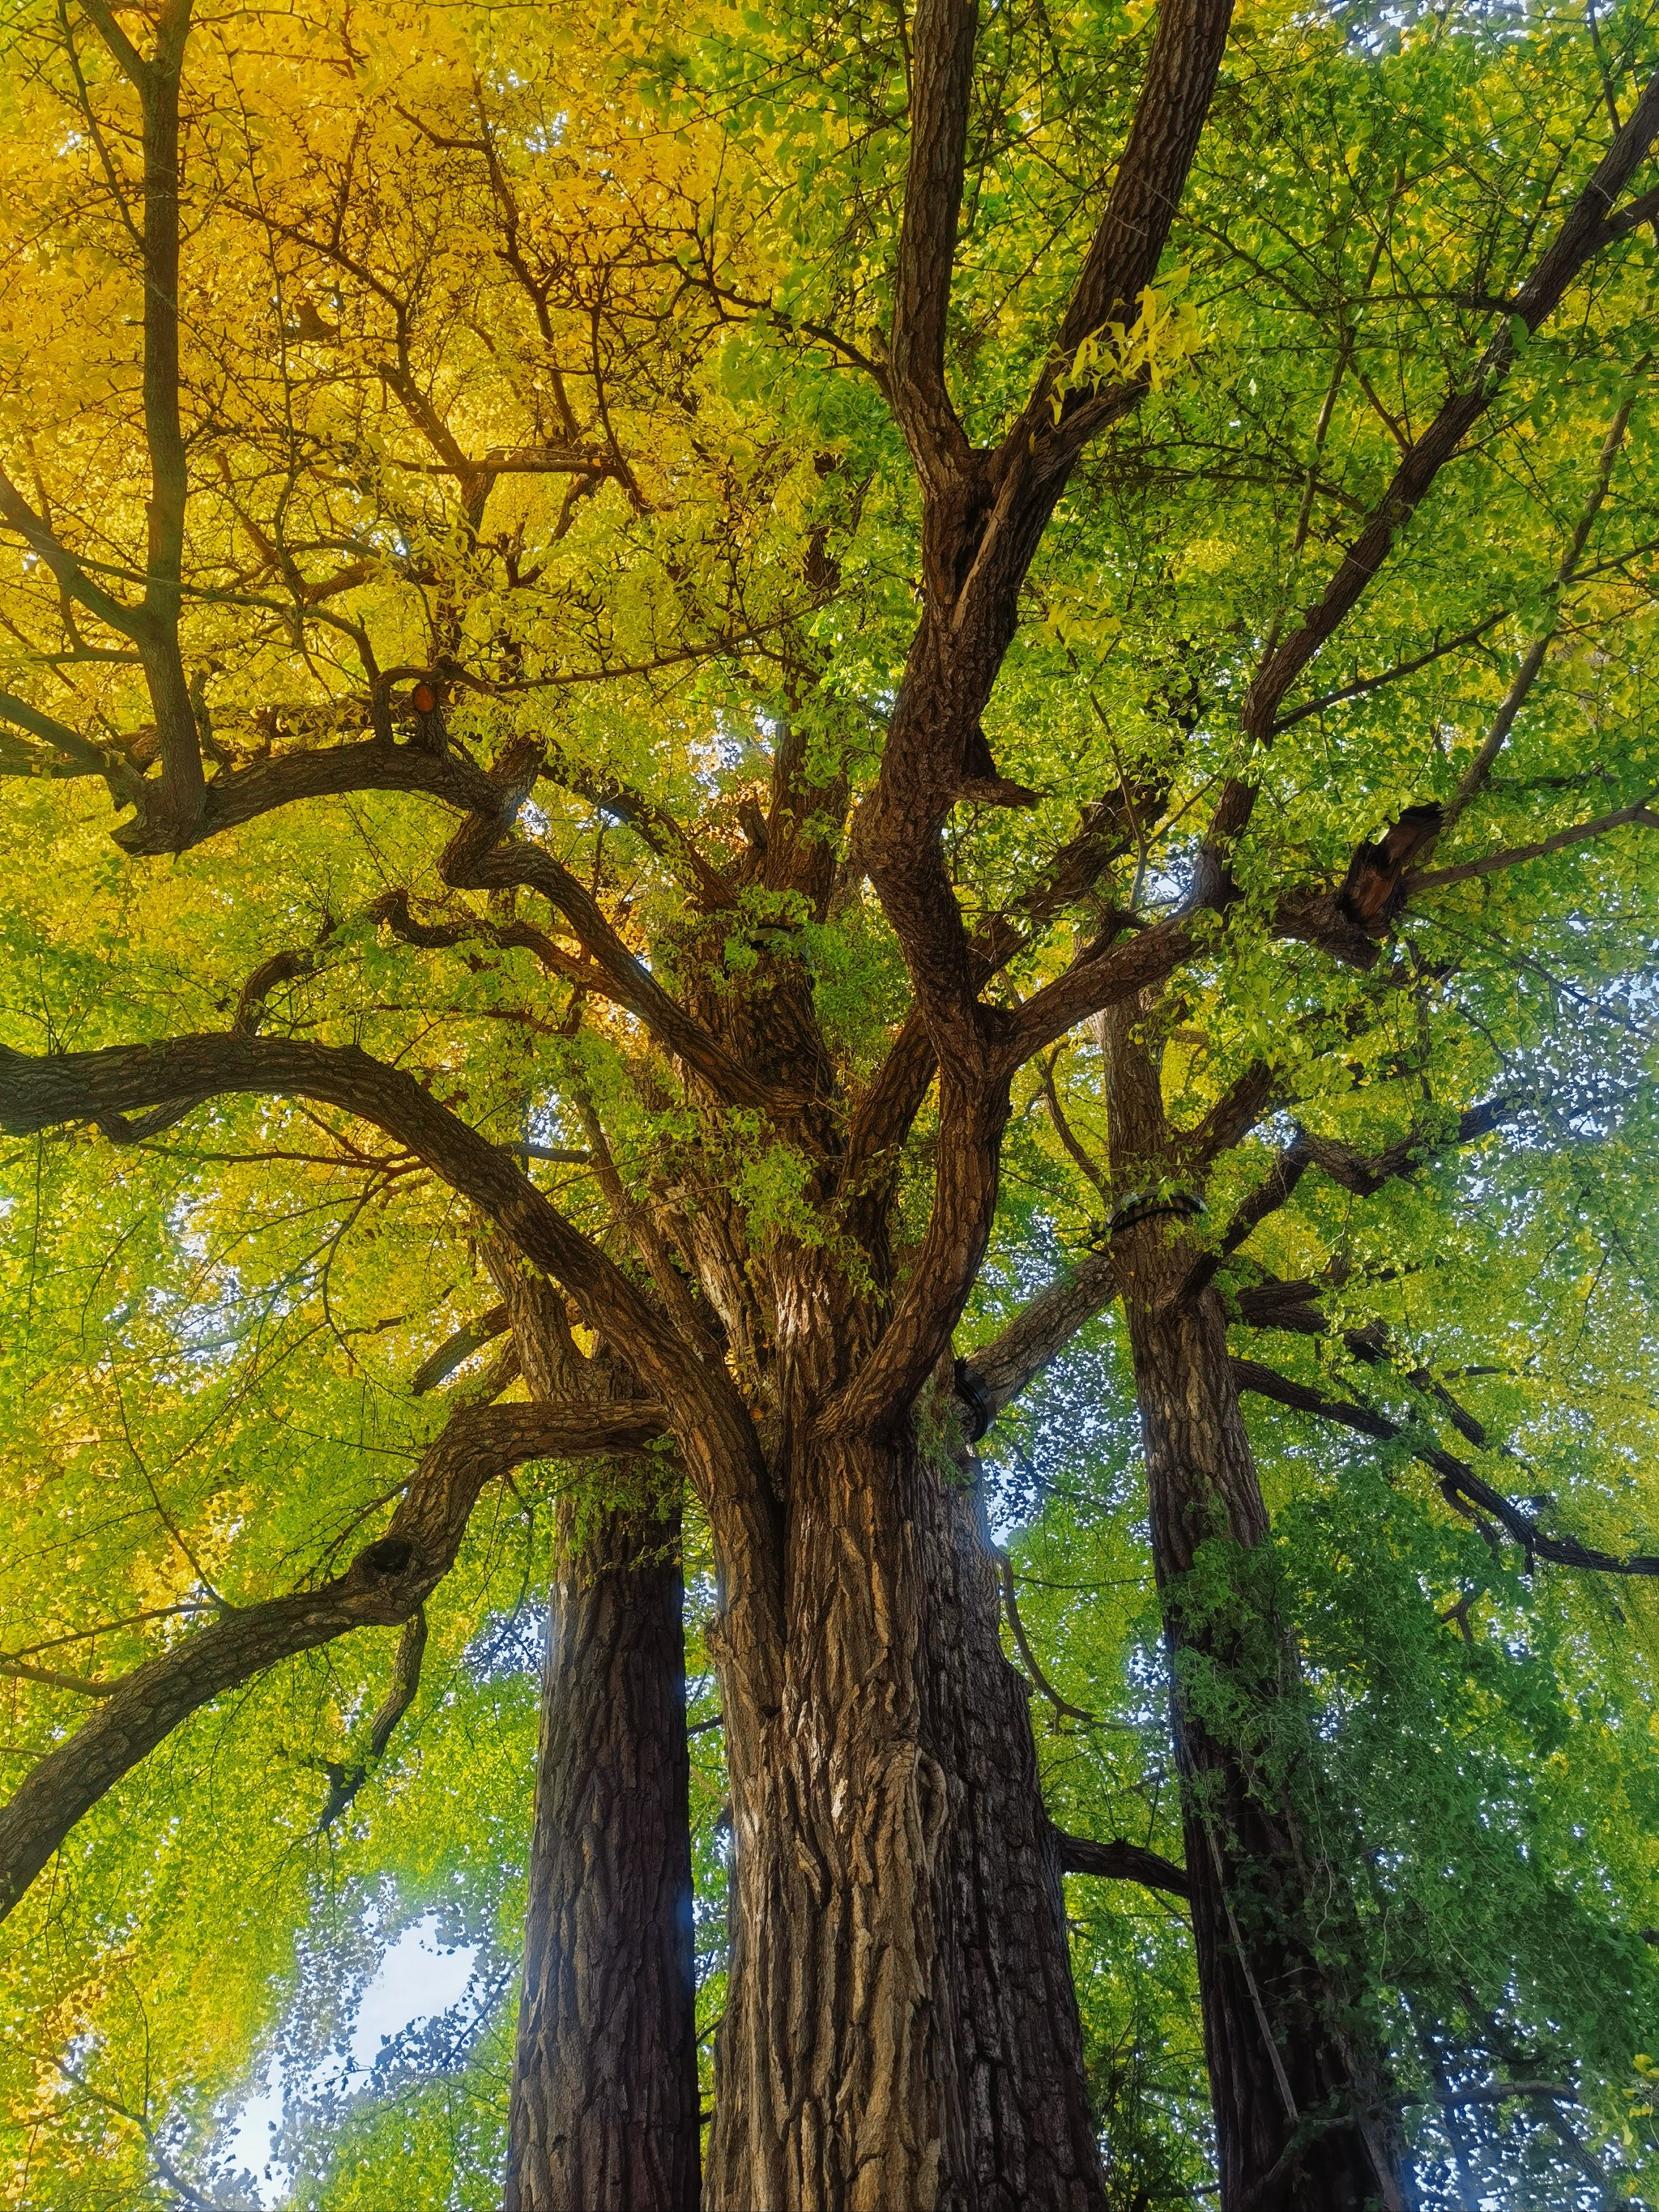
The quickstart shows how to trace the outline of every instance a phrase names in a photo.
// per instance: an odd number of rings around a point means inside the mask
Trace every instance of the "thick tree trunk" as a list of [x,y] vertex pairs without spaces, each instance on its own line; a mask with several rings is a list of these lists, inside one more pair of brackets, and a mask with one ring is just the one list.
[[[1215,1290],[1181,1295],[1197,1250],[1171,1231],[1168,1215],[1146,1219],[1115,1237],[1145,1446],[1153,1552],[1172,1674],[1171,1705],[1206,2055],[1217,2130],[1222,2212],[1402,2212],[1408,2201],[1403,2143],[1389,2106],[1383,2066],[1353,2002],[1364,1972],[1351,1892],[1343,1873],[1310,1844],[1304,1794],[1316,1771],[1302,1711],[1295,1645],[1255,1577],[1237,1571],[1224,1592],[1188,1580],[1200,1547],[1217,1539],[1253,1553],[1269,1534],[1268,1519],[1228,1361],[1225,1311]],[[1115,1173],[1158,1176],[1170,1157],[1155,1061],[1125,1012],[1104,1024]]]
[[595,1510],[580,1520],[568,1500],[561,1507],[560,1563],[550,1610],[531,1866],[524,1982],[510,2112],[505,2212],[694,2212],[698,2200],[699,2109],[695,2041],[692,1895],[679,1518],[628,1506]]
[[1026,1701],[998,1643],[996,1587],[975,1494],[953,1464],[935,1465],[910,1441],[885,1447],[821,1433],[800,1461],[788,1501],[786,1645],[781,1656],[720,1646],[735,1837],[730,1991],[718,2051],[716,2111],[704,2195],[709,2212],[1092,2212],[1103,2201],[1095,2138],[1088,2112],[1054,1845],[1042,1810]]

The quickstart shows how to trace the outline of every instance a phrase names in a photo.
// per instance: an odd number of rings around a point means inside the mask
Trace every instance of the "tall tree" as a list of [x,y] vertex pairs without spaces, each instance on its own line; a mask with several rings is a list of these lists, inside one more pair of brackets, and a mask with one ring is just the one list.
[[[1199,0],[1104,25],[928,0],[907,21],[785,15],[766,30],[629,21],[603,52],[550,16],[521,35],[459,15],[390,83],[359,22],[106,10],[34,24],[9,159],[62,149],[46,228],[14,231],[8,339],[9,765],[110,789],[133,878],[98,867],[103,939],[76,915],[32,929],[46,1034],[0,1060],[0,1120],[22,1136],[78,1127],[172,1156],[204,1128],[271,1180],[364,1176],[339,1235],[414,1200],[390,1336],[470,1280],[480,1235],[563,1299],[617,1389],[530,1387],[526,1403],[461,1407],[345,1574],[230,1605],[273,1562],[210,1492],[191,1534],[134,1447],[168,1560],[108,1634],[135,1663],[117,1682],[55,1676],[52,1606],[12,1663],[40,1698],[97,1695],[94,1719],[50,1744],[3,1816],[15,1899],[103,1794],[188,1714],[278,1659],[434,1597],[484,1482],[526,1457],[631,1450],[665,1433],[710,1534],[732,1843],[730,1952],[703,2193],[711,2206],[1098,2205],[1103,2193],[1060,1904],[1068,1865],[1189,1892],[1224,2208],[1406,2203],[1411,2185],[1365,1946],[1363,1842],[1335,1850],[1297,1637],[1260,1565],[1269,1524],[1240,1384],[1318,1415],[1311,1385],[1231,1359],[1230,1324],[1326,1335],[1352,1262],[1241,1285],[1236,1258],[1312,1170],[1362,1196],[1498,1125],[1479,996],[1409,936],[1512,870],[1643,866],[1651,770],[1636,727],[1647,594],[1648,157],[1659,111],[1644,22],[1506,29],[1436,17],[1393,48],[1363,27],[1251,17]],[[970,1444],[1094,1315],[1121,1296],[1133,1358],[1182,1790],[1186,1873],[1050,1822]],[[959,1360],[953,1344],[993,1244],[1012,1112],[1037,1092],[1102,1206],[1095,1250]],[[1579,1570],[1632,1565],[1445,1467],[1446,1497]],[[1085,1039],[1104,1147],[1071,1136],[1057,1084]],[[166,925],[168,987],[142,991],[111,935]],[[264,891],[272,856],[310,834],[311,887],[307,900]],[[1578,714],[1594,718],[1605,805],[1577,811]],[[522,2051],[535,2063],[544,1853]],[[1523,737],[1540,751],[1514,793],[1499,765]],[[552,2106],[521,2081],[520,2144]],[[1261,1127],[1297,1119],[1257,1181]]]

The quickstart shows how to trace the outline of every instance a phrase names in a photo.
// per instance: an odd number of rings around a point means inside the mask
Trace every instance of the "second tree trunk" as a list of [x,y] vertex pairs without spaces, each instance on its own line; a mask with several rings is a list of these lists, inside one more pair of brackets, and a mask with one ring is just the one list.
[[511,2104],[505,2212],[694,2212],[698,2200],[699,2107],[695,2039],[691,1856],[678,1515],[622,1504],[578,1513],[563,1500],[544,1685],[523,1988]]
[[[1145,1449],[1153,1559],[1171,1665],[1171,1707],[1207,2065],[1217,2131],[1222,2212],[1403,2212],[1407,2201],[1404,2153],[1376,2040],[1363,2014],[1364,1963],[1346,1874],[1316,1846],[1308,1792],[1317,1788],[1316,1740],[1303,1703],[1296,1647],[1262,1573],[1269,1522],[1231,1370],[1224,1306],[1215,1288],[1184,1289],[1198,1252],[1160,1213],[1115,1237]],[[1157,1055],[1130,1006],[1103,1020],[1113,1173],[1116,1186],[1164,1182],[1178,1164],[1164,1114]]]

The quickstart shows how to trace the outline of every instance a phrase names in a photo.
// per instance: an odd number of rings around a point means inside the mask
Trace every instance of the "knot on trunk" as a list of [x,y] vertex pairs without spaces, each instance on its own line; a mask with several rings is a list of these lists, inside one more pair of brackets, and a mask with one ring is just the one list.
[[998,807],[1027,807],[1038,804],[1041,793],[1003,775],[996,765],[981,725],[975,721],[964,743],[957,798],[963,801]]
[[359,1554],[356,1565],[368,1574],[380,1579],[394,1579],[403,1575],[415,1559],[415,1547],[407,1539],[387,1535],[370,1544]]
[[963,1409],[963,1429],[968,1443],[975,1443],[985,1437],[995,1417],[995,1407],[988,1387],[975,1374],[968,1360],[958,1357],[954,1363],[953,1379],[955,1395]]
[[1405,904],[1404,876],[1415,860],[1435,842],[1442,825],[1444,811],[1437,801],[1408,807],[1380,841],[1362,843],[1352,855],[1336,902],[1344,917],[1369,935],[1382,935],[1399,915]]

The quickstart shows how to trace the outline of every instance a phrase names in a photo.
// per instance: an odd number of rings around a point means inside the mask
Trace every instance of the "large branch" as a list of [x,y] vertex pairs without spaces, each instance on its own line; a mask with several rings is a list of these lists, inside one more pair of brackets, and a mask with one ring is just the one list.
[[1053,420],[1054,386],[1085,340],[1116,324],[1131,328],[1137,320],[1143,293],[1153,283],[1212,101],[1231,19],[1231,0],[1164,0],[1131,129],[1107,204],[1064,317],[1055,346],[1024,411],[1006,442],[999,459],[1011,459],[1018,444],[1048,446],[1043,474],[1068,470],[1087,440],[1139,396],[1141,380],[1093,391],[1074,389],[1063,398],[1058,425]]
[[943,495],[969,462],[969,446],[948,397],[945,374],[945,336],[962,195],[977,16],[977,0],[918,0],[913,21],[909,147],[902,221],[896,262],[888,384],[890,400],[909,447],[926,494]]
[[[1330,1334],[1332,1324],[1318,1302],[1332,1286],[1328,1280],[1315,1278],[1268,1279],[1239,1288],[1233,1301],[1238,1323],[1250,1329],[1322,1337]],[[1342,1330],[1340,1339],[1349,1356],[1358,1363],[1375,1364],[1387,1357],[1389,1340],[1386,1324],[1374,1318],[1359,1328]]]
[[1403,886],[1409,896],[1503,871],[1601,837],[1621,827],[1634,826],[1659,830],[1659,816],[1648,801],[1643,801],[1563,830],[1533,842],[1434,870],[1407,873]]
[[461,888],[520,886],[535,891],[564,917],[613,997],[727,1103],[775,1109],[789,1105],[750,1075],[667,993],[621,939],[586,888],[549,852],[512,834],[532,772],[526,751],[519,750],[490,775],[459,757],[375,738],[320,750],[289,754],[216,777],[208,785],[202,819],[179,845],[168,818],[144,811],[116,832],[117,842],[133,854],[163,854],[198,843],[215,834],[305,799],[368,790],[419,793],[434,798],[470,817],[444,855],[446,878]]
[[942,1073],[933,1197],[928,1225],[886,1328],[870,1355],[825,1409],[825,1419],[877,1431],[906,1414],[948,1346],[988,1246],[997,1200],[1000,1147],[1010,1103],[1007,1081],[960,1087],[948,1072]]
[[[979,992],[1034,939],[1036,932],[1085,899],[1114,861],[1132,848],[1146,815],[1161,811],[1164,793],[1155,787],[1123,784],[1115,793],[1082,805],[1080,830],[1049,859],[1038,879],[1010,904],[980,925],[969,946],[975,990]],[[930,1032],[920,1012],[913,1009],[871,1079],[849,1125],[840,1188],[854,1195],[855,1210],[861,1194],[880,1177],[879,1164],[902,1144],[932,1085],[938,1066]]]
[[379,1060],[354,1046],[337,1047],[274,1037],[234,1034],[186,1036],[157,1044],[112,1047],[92,1052],[32,1056],[0,1046],[0,1127],[22,1135],[66,1121],[91,1121],[118,1141],[131,1135],[125,1117],[135,1111],[232,1094],[302,1097],[337,1106],[392,1137],[496,1222],[534,1265],[567,1285],[593,1327],[628,1346],[641,1371],[665,1398],[678,1395],[690,1378],[691,1362],[667,1325],[605,1256],[575,1230],[516,1166],[506,1149],[494,1145],[437,1101],[411,1073]]
[[510,1326],[510,1316],[506,1304],[496,1304],[477,1321],[455,1332],[429,1355],[410,1378],[410,1396],[422,1396],[437,1387],[487,1344],[504,1334]]
[[0,520],[15,532],[39,560],[67,597],[79,603],[104,623],[137,645],[142,641],[143,611],[125,605],[98,585],[60,541],[49,522],[35,512],[4,470],[0,468]]
[[[837,1401],[837,1415],[855,1422],[881,1422],[911,1403],[949,1344],[988,1243],[998,1188],[1000,1145],[1012,1073],[1036,1048],[1032,1032],[1052,1019],[1071,1027],[1063,991],[1057,986],[1038,994],[1013,1017],[971,1004],[972,1020],[915,1012],[905,1024],[853,1122],[843,1180],[854,1218],[886,1188],[880,1158],[899,1146],[937,1068],[939,1074],[939,1116],[933,1200],[928,1226],[889,1323],[871,1358]],[[1127,998],[1168,975],[1191,945],[1184,922],[1158,925],[1104,954],[1080,962],[1091,1008]],[[959,930],[965,990],[969,1002],[1020,942],[1014,915],[1002,914],[971,944]],[[1048,896],[1064,896],[1064,868],[1048,890],[1032,895],[1026,911],[1041,918]],[[957,1048],[940,1063],[936,1023]],[[1074,842],[1062,858],[1075,867],[1087,840]]]
[[[882,1156],[900,1145],[937,1069],[940,1073],[939,1118],[933,1203],[928,1227],[892,1316],[872,1356],[837,1402],[838,1416],[878,1424],[912,1401],[948,1345],[988,1242],[998,1186],[1000,1150],[1012,1073],[1042,1044],[1089,1012],[1125,999],[1167,977],[1192,948],[1188,925],[1176,917],[1107,949],[1091,950],[1064,975],[1012,1016],[977,1006],[976,994],[1022,941],[1016,913],[1000,915],[970,943],[957,921],[966,1008],[950,989],[935,994],[931,1020],[925,1006],[908,1018],[854,1120],[842,1180],[854,1226],[887,1187]],[[1068,883],[1080,881],[1091,865],[1098,824],[1066,848],[1049,882],[1021,902],[1027,915],[1040,920],[1064,902]],[[978,1434],[1036,1367],[1000,1385],[972,1375]],[[939,1033],[956,1046],[940,1069]]]
[[501,924],[468,912],[465,921],[420,921],[412,914],[410,893],[401,887],[380,894],[369,909],[374,918],[402,941],[429,951],[457,947],[477,941],[505,950],[530,950],[547,972],[577,986],[581,990],[609,1000],[612,994],[608,977],[591,963],[556,944],[549,935],[520,920]]
[[724,1369],[687,1342],[605,1255],[578,1231],[516,1166],[507,1149],[492,1144],[439,1103],[414,1076],[357,1049],[233,1033],[35,1058],[0,1046],[0,1127],[23,1135],[65,1121],[92,1121],[118,1140],[131,1134],[125,1115],[151,1107],[174,1109],[222,1094],[303,1097],[336,1106],[384,1131],[486,1214],[532,1263],[569,1290],[588,1326],[623,1350],[647,1387],[662,1400],[729,1564],[742,1563],[758,1605],[775,1595],[775,1537],[766,1468],[745,1405]]
[[1042,1372],[1086,1324],[1106,1309],[1118,1295],[1119,1281],[1109,1253],[1098,1252],[1084,1260],[1068,1277],[1037,1293],[991,1343],[981,1347],[966,1363],[966,1377],[986,1426]]
[[[210,837],[291,805],[369,790],[423,793],[465,811],[475,802],[465,787],[466,765],[414,746],[394,744],[389,735],[313,750],[288,752],[218,775],[208,784],[202,817],[177,843],[170,823],[152,812],[153,793],[147,791],[137,817],[113,831],[116,844],[134,856],[159,856],[190,848]],[[482,785],[487,781],[477,770],[471,771]]]
[[1184,1869],[1156,1853],[1120,1839],[1104,1844],[1070,1834],[1055,1827],[1053,1832],[1062,1872],[1117,1880],[1132,1881],[1188,1901],[1191,1884]]
[[[1117,805],[1109,800],[1085,805],[1082,828],[1054,857],[1037,884],[979,927],[968,948],[974,990],[979,993],[1031,939],[1032,932],[1083,899],[1131,841],[1121,832],[1121,815],[1133,816],[1136,794],[1125,789]],[[931,1033],[921,1012],[913,1008],[872,1078],[851,1120],[840,1183],[857,1205],[902,1143],[931,1087],[939,1066]]]
[[[1293,887],[1279,894],[1270,924],[1274,938],[1309,941],[1346,964],[1370,970],[1379,958],[1380,940],[1408,895],[1554,852],[1629,824],[1652,827],[1658,817],[1642,802],[1526,848],[1449,871],[1413,874],[1409,862],[1437,833],[1438,809],[1412,809],[1379,845],[1363,844],[1353,857],[1347,882],[1337,890],[1315,886]],[[1125,939],[1109,934],[1082,951],[1066,970],[1028,1000],[999,1031],[994,1064],[1012,1070],[1085,1019],[1169,978],[1194,954],[1194,910],[1216,901],[1218,859],[1213,843],[1201,858],[1192,894],[1180,910]],[[1247,819],[1254,787],[1237,782],[1229,788],[1241,798],[1229,817],[1224,796],[1215,819],[1235,836]],[[1248,1109],[1248,1082],[1232,1105]]]
[[1475,1518],[1484,1512],[1504,1528],[1528,1556],[1574,1568],[1619,1576],[1659,1577],[1659,1556],[1638,1554],[1620,1557],[1583,1544],[1574,1538],[1550,1535],[1533,1516],[1485,1481],[1470,1466],[1410,1427],[1364,1406],[1336,1400],[1253,1361],[1234,1358],[1231,1364],[1236,1387],[1382,1442],[1401,1442],[1415,1458],[1441,1475],[1441,1489],[1449,1504]]
[[1189,916],[1177,913],[1125,938],[1085,948],[1064,972],[1024,1002],[1007,1026],[1002,1047],[1002,1061],[1012,1071],[1085,1020],[1164,981],[1192,956],[1194,944]]
[[428,1630],[423,1607],[406,1621],[394,1656],[392,1685],[371,1723],[368,1747],[362,1759],[351,1763],[329,1762],[324,1766],[330,1780],[330,1791],[318,1821],[319,1833],[325,1832],[352,1803],[370,1774],[383,1759],[393,1732],[417,1696]]
[[1265,1061],[1256,1060],[1248,1065],[1195,1127],[1177,1133],[1175,1141],[1176,1158],[1188,1174],[1202,1174],[1220,1155],[1235,1148],[1264,1117],[1274,1098],[1275,1073]]
[[[954,1057],[960,1075],[992,1074],[994,1024],[978,1003],[975,959],[943,853],[941,831],[953,805],[964,796],[1000,805],[1028,804],[1032,795],[998,774],[980,724],[1018,623],[1020,592],[1042,533],[1088,434],[1139,399],[1146,378],[1120,379],[1053,423],[1048,393],[1061,363],[1058,358],[998,452],[945,468],[921,462],[924,491],[921,553],[925,602],[890,720],[876,787],[860,805],[853,840],[903,952],[916,1000],[943,1064]],[[1164,0],[1125,152],[1073,307],[1085,336],[1116,302],[1136,301],[1158,266],[1214,88],[1230,15],[1230,0]],[[933,375],[950,284],[949,264],[923,267],[921,249],[930,239],[949,246],[938,211],[959,185],[969,33],[962,0],[933,0],[923,9],[935,41],[924,143],[914,154],[918,209],[911,370],[924,381]],[[948,411],[939,367],[936,398]]]
[[[9,691],[0,690],[0,722],[9,723],[52,748],[62,757],[55,762],[31,749],[17,748],[23,756],[14,767],[0,752],[0,773],[42,774],[59,777],[96,775],[123,783],[122,767],[97,745]],[[132,793],[129,789],[125,794],[129,803]]]
[[86,11],[139,98],[143,167],[142,262],[143,283],[142,397],[149,483],[144,599],[124,627],[138,648],[157,728],[162,773],[153,809],[185,837],[202,817],[205,788],[200,734],[179,645],[188,486],[187,459],[179,404],[180,146],[179,112],[182,71],[193,0],[163,0],[154,14],[154,52],[143,58],[120,27],[106,0],[88,0]]
[[1261,1222],[1287,1204],[1312,1162],[1312,1154],[1299,1134],[1278,1152],[1261,1182],[1242,1200],[1224,1231],[1204,1280],[1207,1280],[1221,1261],[1242,1246]]
[[143,635],[139,644],[160,739],[163,801],[179,825],[199,820],[205,793],[200,737],[179,643],[187,492],[187,466],[179,403],[179,334],[180,199],[179,88],[192,0],[165,0],[158,14],[155,52],[140,89],[143,124],[143,224],[144,296],[143,410],[151,472]]
[[37,1764],[0,1814],[0,1917],[9,1912],[74,1826],[107,1790],[194,1711],[273,1666],[359,1627],[399,1625],[415,1613],[454,1563],[473,1506],[486,1482],[526,1459],[629,1451],[643,1448],[664,1427],[660,1407],[533,1405],[459,1409],[428,1448],[384,1533],[361,1550],[343,1574],[321,1585],[244,1607],[226,1607],[215,1621],[115,1683],[92,1718]]
[[[937,1059],[925,1021],[912,1010],[872,1078],[850,1120],[841,1182],[854,1208],[867,1201],[881,1207],[901,1148],[937,1074]],[[872,1181],[880,1186],[870,1200],[870,1188]]]

